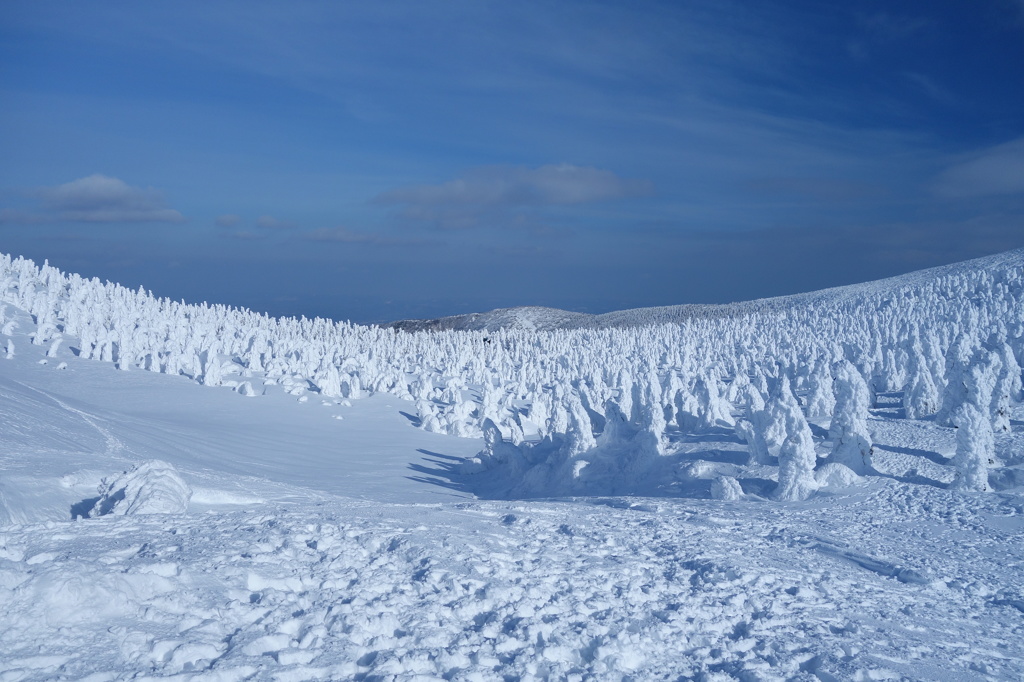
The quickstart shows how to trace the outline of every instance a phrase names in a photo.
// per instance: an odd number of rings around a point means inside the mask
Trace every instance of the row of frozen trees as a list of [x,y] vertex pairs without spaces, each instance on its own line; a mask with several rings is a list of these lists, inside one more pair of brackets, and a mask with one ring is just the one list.
[[[779,466],[779,498],[806,498],[822,475],[806,418],[831,418],[832,465],[861,474],[871,472],[867,411],[880,393],[902,392],[906,416],[958,427],[958,487],[985,490],[985,467],[993,463],[993,432],[1010,428],[1009,409],[1020,393],[1024,324],[1024,253],[1018,251],[966,264],[931,277],[921,275],[765,305],[743,304],[734,316],[685,320],[678,324],[589,330],[409,333],[320,319],[275,318],[227,306],[177,302],[18,259],[0,256],[0,301],[28,312],[33,320],[32,342],[55,351],[64,342],[82,357],[113,363],[117,368],[183,375],[210,386],[228,385],[245,394],[259,393],[251,384],[267,380],[332,397],[358,398],[367,393],[386,392],[414,401],[424,429],[466,437],[486,436],[501,448],[485,452],[473,467],[512,466],[516,475],[541,466],[533,475],[577,479],[597,470],[592,451],[618,453],[603,475],[622,476],[622,468],[644,471],[637,463],[668,454],[667,428],[687,432],[731,428],[748,444],[752,463]],[[0,309],[0,329],[9,336],[18,321]]]

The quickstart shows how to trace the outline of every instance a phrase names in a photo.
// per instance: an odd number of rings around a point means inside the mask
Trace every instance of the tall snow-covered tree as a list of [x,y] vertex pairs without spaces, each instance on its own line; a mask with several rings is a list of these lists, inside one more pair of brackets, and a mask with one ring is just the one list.
[[808,380],[808,392],[806,398],[806,413],[809,418],[831,416],[835,408],[835,398],[832,385],[833,380],[824,362],[817,362],[815,368],[810,374]]
[[950,488],[966,491],[985,492],[990,490],[988,479],[988,467],[994,460],[994,438],[989,417],[973,404],[965,403],[958,408],[954,416],[957,425],[956,452],[953,463],[956,468],[956,476]]
[[775,498],[784,501],[798,501],[807,499],[819,487],[814,477],[814,470],[816,463],[816,456],[812,433],[800,407],[790,388],[788,379],[784,374],[772,402],[786,434],[778,453],[779,467],[778,485],[774,494]]
[[872,447],[870,435],[867,426],[868,411],[870,400],[870,391],[865,381],[855,366],[847,361],[841,361],[834,367],[836,405],[828,434],[834,445],[828,461],[845,465],[861,476],[873,471],[871,459]]
[[965,402],[967,393],[966,376],[977,344],[972,334],[963,330],[956,338],[946,353],[945,362],[945,387],[942,393],[940,406],[935,417],[936,423],[943,426],[954,426],[953,416],[958,407]]
[[591,420],[584,407],[578,392],[572,390],[567,397],[569,422],[564,449],[569,457],[575,457],[596,447],[597,442],[594,436]]
[[993,390],[990,408],[993,429],[998,432],[1007,432],[1011,431],[1010,416],[1011,404],[1020,397],[1022,386],[1021,369],[1010,346],[1005,341],[1001,340],[995,344],[995,352],[1000,362],[1000,369]]
[[915,348],[910,351],[909,381],[905,387],[902,403],[908,419],[919,419],[935,413],[939,406],[939,391],[935,384],[922,350]]

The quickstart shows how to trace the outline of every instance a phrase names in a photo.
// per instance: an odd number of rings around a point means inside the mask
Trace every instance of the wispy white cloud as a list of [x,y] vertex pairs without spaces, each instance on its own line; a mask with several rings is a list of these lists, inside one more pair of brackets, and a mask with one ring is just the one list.
[[941,174],[935,186],[935,190],[939,195],[951,198],[968,198],[1001,195],[1024,194],[1024,137],[986,149],[975,154],[971,157],[952,166]]
[[21,192],[25,197],[36,200],[36,206],[24,208],[0,208],[0,224],[90,223],[95,224],[130,223],[179,223],[187,220],[180,212],[168,207],[160,191],[151,187],[145,188],[131,186],[120,179],[100,174],[95,174],[60,185],[49,187],[39,187]]
[[59,186],[39,189],[36,193],[41,200],[41,217],[58,221],[96,223],[124,223],[128,222],[151,223],[155,222],[176,223],[186,220],[181,213],[166,206],[162,193],[154,188],[132,187],[120,179],[99,174],[94,174]]
[[343,227],[337,227],[333,228],[320,228],[303,233],[302,238],[310,241],[347,243],[353,244],[360,243],[378,243],[381,238],[375,235],[353,231]]
[[302,240],[315,242],[353,245],[357,244],[383,246],[431,246],[437,243],[419,238],[403,238],[375,233],[357,231],[341,226],[329,228],[320,228],[300,233],[299,236]]
[[289,221],[281,220],[269,215],[261,215],[256,221],[256,226],[265,229],[293,229],[298,226],[294,223]]
[[460,178],[437,185],[420,185],[401,188],[380,195],[376,201],[385,204],[487,206],[512,206],[521,205],[536,206],[567,205],[599,202],[653,194],[653,186],[648,181],[623,179],[608,170],[564,164],[543,166],[534,169],[510,166],[490,166],[477,169]]
[[222,235],[224,236],[233,239],[249,241],[265,239],[265,233],[260,233],[244,230],[235,230]]
[[921,73],[908,71],[903,73],[903,77],[918,90],[932,99],[939,103],[947,105],[955,103],[956,99],[952,92],[943,86],[933,78]]
[[899,41],[904,40],[913,35],[934,27],[934,21],[924,16],[898,15],[886,12],[878,12],[868,15],[858,15],[859,22],[876,40],[893,41]]
[[216,218],[215,222],[218,227],[233,227],[239,223],[241,219],[240,216],[233,214],[225,214]]
[[402,187],[380,194],[374,201],[379,204],[401,206],[403,218],[435,222],[443,227],[460,228],[476,226],[482,214],[504,213],[520,208],[536,208],[590,204],[651,195],[654,191],[653,184],[645,180],[625,179],[608,170],[569,164],[558,164],[531,168],[516,166],[488,166],[475,169],[456,179],[436,185],[417,185]]

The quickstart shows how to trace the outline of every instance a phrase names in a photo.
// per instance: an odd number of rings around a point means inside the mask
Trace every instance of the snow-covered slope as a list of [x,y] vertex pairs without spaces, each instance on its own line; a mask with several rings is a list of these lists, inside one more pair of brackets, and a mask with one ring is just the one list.
[[464,331],[492,331],[500,329],[519,329],[533,331],[544,331],[556,329],[582,328],[593,326],[594,315],[538,306],[522,306],[511,308],[504,308],[482,313],[473,313],[432,319],[395,321],[381,326],[412,332],[457,330]]
[[785,306],[758,304],[743,314],[621,329],[406,333],[313,320],[273,320],[240,310],[183,305],[0,256],[0,680],[118,679],[303,680],[701,679],[716,680],[1021,679],[1024,670],[1024,418],[1016,357],[1024,351],[1024,252],[1017,252],[888,281],[789,298]]
[[548,330],[584,328],[607,328],[683,322],[689,319],[731,317],[758,311],[780,310],[821,301],[842,301],[869,294],[884,294],[964,271],[986,271],[1024,263],[1024,248],[1011,251],[879,280],[805,293],[724,304],[687,304],[629,309],[594,315],[538,306],[525,306],[431,319],[398,321],[383,325],[408,331],[467,330],[493,331],[503,329]]

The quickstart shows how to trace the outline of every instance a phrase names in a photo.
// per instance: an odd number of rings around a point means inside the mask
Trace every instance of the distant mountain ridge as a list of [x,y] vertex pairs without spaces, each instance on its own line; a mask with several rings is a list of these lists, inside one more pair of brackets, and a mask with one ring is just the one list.
[[723,304],[688,304],[635,308],[599,314],[582,313],[540,306],[521,306],[438,318],[402,320],[378,325],[408,331],[495,331],[503,329],[520,329],[538,331],[586,328],[609,328],[676,323],[695,318],[718,318],[742,315],[757,311],[775,310],[827,300],[834,302],[858,296],[896,290],[964,270],[986,270],[1017,264],[1024,268],[1024,247],[996,254],[881,279],[802,293]]

